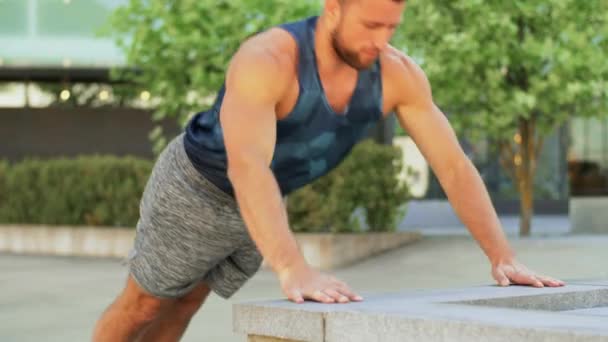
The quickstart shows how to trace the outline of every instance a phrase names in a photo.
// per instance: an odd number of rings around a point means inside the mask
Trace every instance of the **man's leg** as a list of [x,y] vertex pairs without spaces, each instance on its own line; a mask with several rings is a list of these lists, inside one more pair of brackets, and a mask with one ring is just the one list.
[[179,299],[174,303],[156,320],[145,330],[139,340],[140,342],[169,341],[179,341],[186,329],[191,319],[202,305],[210,292],[210,288],[201,282],[194,290],[184,297]]
[[209,287],[201,283],[188,294],[178,299],[160,299],[147,293],[129,276],[126,287],[116,300],[110,305],[96,324],[93,341],[97,342],[114,341],[177,341],[181,338],[189,322],[200,307],[210,292]]
[[118,297],[106,310],[95,326],[93,341],[98,342],[120,342],[135,341],[142,332],[144,330],[149,327],[152,322],[160,317],[176,300],[172,299],[159,299],[147,293],[139,287],[130,274],[127,279],[127,284],[122,292]]
[[[128,257],[129,277],[125,290],[107,310],[98,323],[95,330],[95,341],[132,341],[144,335],[147,329],[152,329],[155,321],[160,321],[164,315],[172,316],[171,309],[180,313],[180,328],[174,330],[181,335],[190,318],[199,307],[209,291],[203,287],[197,288],[201,280],[243,243],[244,237],[248,236],[235,201],[210,183],[192,166],[184,149],[183,134],[174,139],[159,156],[144,190],[140,204],[140,212],[133,249]],[[179,298],[186,298],[195,288],[199,291],[191,296],[197,300],[179,302]],[[173,320],[169,319],[163,325],[170,325]],[[212,282],[204,282],[215,289]],[[149,334],[154,335],[154,329]]]

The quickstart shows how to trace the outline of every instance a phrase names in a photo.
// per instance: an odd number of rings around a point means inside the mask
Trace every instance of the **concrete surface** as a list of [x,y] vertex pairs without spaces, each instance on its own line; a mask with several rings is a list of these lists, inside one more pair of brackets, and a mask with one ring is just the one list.
[[[424,199],[422,200],[413,200],[407,203],[404,208],[408,212],[401,222],[401,226],[420,227],[452,227],[462,225],[457,215],[448,200],[436,199]],[[556,217],[568,217],[569,214],[567,210],[562,213],[541,213],[536,210],[534,220],[540,223],[545,222],[547,218]],[[508,222],[512,219],[517,219],[517,214],[500,213],[500,218],[508,218]],[[555,229],[555,226],[547,226],[544,228]]]
[[351,265],[378,254],[419,241],[422,238],[420,232],[388,232],[384,233],[348,234],[296,234],[296,239],[301,250],[309,264],[320,270],[334,270],[341,267]]
[[[124,284],[127,269],[115,259],[21,256],[2,254],[0,258],[0,342],[87,341],[97,318],[115,297]],[[488,285],[493,283],[488,262],[473,240],[464,236],[439,235],[425,238],[417,243],[378,256],[351,267],[332,273],[346,281],[365,297],[384,293]],[[554,236],[545,238],[533,237],[528,239],[510,238],[520,260],[533,269],[566,280],[608,279],[606,263],[608,259],[608,236]],[[232,304],[247,301],[283,298],[276,277],[268,271],[261,271],[236,295],[228,302],[213,294],[193,320],[183,339],[187,342],[201,341],[244,342],[245,336],[232,332]]]
[[600,307],[588,309],[581,309],[573,310],[569,311],[570,313],[578,315],[587,315],[608,317],[608,306],[604,306],[606,307]]
[[601,307],[608,305],[608,286],[577,284],[573,283],[565,287],[555,288],[537,288],[518,286],[503,288],[496,286],[489,286],[433,291],[408,291],[396,294],[371,296],[365,302],[340,305],[305,304],[299,305],[283,300],[247,303],[235,305],[234,325],[237,332],[313,342],[360,341],[464,341],[479,340],[502,341],[608,341],[608,325],[605,318],[566,310]]
[[[124,228],[47,226],[41,225],[0,225],[0,252],[27,254],[38,254],[72,256],[109,257],[123,258],[127,256],[132,248],[136,229]],[[316,268],[323,270],[331,270],[358,262],[372,256],[392,249],[418,241],[421,237],[420,232],[410,231],[357,234],[318,234],[300,233],[295,235],[296,240],[309,264]]]
[[[433,206],[429,205],[423,210],[418,209],[416,214],[408,212],[407,217],[398,224],[398,230],[403,231],[420,231],[427,235],[469,235],[468,231],[460,222],[447,202],[437,202],[439,208],[433,213]],[[571,234],[573,225],[572,221],[568,215],[535,215],[532,220],[532,236],[561,236]],[[504,231],[510,236],[518,236],[519,232],[519,216],[515,215],[501,215],[499,218]],[[424,221],[424,216],[433,218]],[[449,209],[451,213],[445,213]]]
[[247,337],[247,342],[294,342],[289,340],[263,336],[252,335]]
[[127,255],[133,244],[136,229],[121,228],[56,226],[34,225],[0,225],[0,252],[44,254],[71,256],[112,257],[120,258]]

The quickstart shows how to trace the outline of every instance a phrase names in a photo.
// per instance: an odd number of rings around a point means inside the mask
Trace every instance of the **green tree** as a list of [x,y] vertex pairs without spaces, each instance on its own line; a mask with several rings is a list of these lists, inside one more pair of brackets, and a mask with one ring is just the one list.
[[488,137],[499,152],[502,165],[512,177],[520,195],[521,203],[520,235],[527,236],[530,232],[530,224],[533,213],[533,183],[539,153],[548,134],[572,116],[598,116],[607,112],[608,42],[608,0],[516,0],[512,1],[452,0],[412,0],[405,11],[403,29],[399,31],[394,44],[405,50],[417,60],[425,70],[433,86],[436,102],[450,117],[458,132],[474,138]]
[[[153,0],[130,0],[127,4],[117,9],[110,18],[107,32],[115,37],[118,44],[125,52],[130,71],[116,70],[113,76],[129,80],[141,88],[150,92],[155,101],[153,118],[158,121],[167,118],[176,118],[181,125],[185,124],[191,115],[209,106],[220,88],[229,60],[241,42],[249,36],[277,24],[317,13],[320,2],[312,0],[189,0],[175,1]],[[157,152],[166,144],[159,125],[151,134]]]

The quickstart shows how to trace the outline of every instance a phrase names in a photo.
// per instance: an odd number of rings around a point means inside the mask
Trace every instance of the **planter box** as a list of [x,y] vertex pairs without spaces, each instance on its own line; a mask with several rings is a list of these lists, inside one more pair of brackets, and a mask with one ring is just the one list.
[[579,234],[608,234],[608,197],[572,197],[570,200],[570,214],[572,233]]
[[[80,227],[60,226],[0,225],[0,252],[10,252],[14,253],[102,257],[113,257],[122,258],[126,257],[132,247],[136,230],[128,228]],[[296,239],[306,259],[313,267],[324,270],[328,270],[354,263],[379,253],[411,243],[420,239],[421,235],[417,233],[407,232],[395,233],[335,234],[296,234]]]
[[[302,233],[296,234],[296,239],[305,258],[309,264],[318,269],[323,270],[330,270],[350,265],[376,255],[417,241],[421,238],[421,234],[416,232],[391,232],[389,233],[362,233],[356,234]],[[263,267],[268,267],[265,263]]]
[[6,225],[2,225],[0,229],[0,252],[7,252],[29,254],[35,254],[81,256],[108,257],[126,257],[133,244],[135,229],[123,228],[56,226]]

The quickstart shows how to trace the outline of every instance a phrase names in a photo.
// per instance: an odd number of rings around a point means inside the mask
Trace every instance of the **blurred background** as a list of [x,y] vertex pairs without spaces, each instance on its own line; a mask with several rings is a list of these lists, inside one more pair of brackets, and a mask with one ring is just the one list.
[[[0,229],[0,274],[0,335],[3,341],[41,340],[47,330],[58,340],[80,340],[122,285],[125,269],[113,258],[40,256],[35,246],[29,250],[16,230],[39,226],[132,228],[138,217],[138,200],[155,157],[170,138],[180,133],[188,118],[212,105],[228,61],[243,39],[273,25],[320,13],[319,0],[0,0]],[[608,1],[538,0],[492,3],[469,0],[409,0],[402,24],[391,43],[414,58],[428,74],[436,101],[455,128],[464,149],[481,174],[507,233],[532,261],[562,277],[605,277],[605,241],[608,200],[608,62]],[[337,231],[330,226],[351,227],[356,217],[363,215],[363,228],[340,228],[340,232],[383,231],[417,231],[427,238],[420,243],[339,272],[366,290],[393,290],[379,274],[377,283],[359,276],[396,262],[420,280],[399,287],[458,286],[489,281],[480,253],[466,252],[479,265],[460,275],[445,271],[459,268],[458,259],[442,267],[427,265],[427,273],[420,271],[439,247],[445,251],[473,248],[436,178],[407,134],[391,117],[370,132],[370,140],[389,154],[369,165],[374,174],[389,172],[400,192],[386,191],[387,209],[368,204],[373,198],[353,199],[345,216],[331,212],[303,218],[301,212],[315,212],[315,206],[293,207],[289,214],[299,232]],[[203,314],[190,338],[213,332],[218,340],[230,340],[229,307],[214,299],[210,305],[221,312],[218,324]],[[262,272],[237,299],[281,296],[269,273]],[[79,307],[72,300],[89,296],[100,283],[104,288],[85,305],[77,327],[46,321],[56,310],[72,315]],[[365,220],[375,209],[389,214],[379,230]],[[296,200],[324,196],[317,185],[294,195]],[[381,181],[365,175],[360,187],[376,188]],[[356,157],[366,161],[381,150],[362,149]],[[562,253],[562,262],[556,265],[550,253]],[[338,172],[359,169],[353,161]],[[38,315],[36,302],[50,304]],[[76,289],[70,279],[78,279],[85,288]],[[327,221],[340,215],[347,220],[340,223]],[[559,267],[578,258],[567,270]],[[47,282],[54,289],[41,289]]]
[[[241,39],[261,28],[303,15],[313,14],[319,7],[316,1],[298,1],[292,6],[278,0],[262,6],[257,1],[181,2],[172,14],[154,13],[163,10],[162,2],[135,0],[129,8],[127,0],[1,0],[0,5],[0,41],[3,47],[0,56],[0,157],[13,162],[30,157],[48,158],[98,153],[153,158],[155,149],[149,135],[159,136],[158,118],[166,136],[176,135],[187,117],[209,105],[221,81],[225,63]],[[554,121],[543,135],[543,145],[539,152],[534,187],[537,213],[566,214],[570,196],[605,195],[608,191],[607,173],[608,151],[608,121],[603,112],[576,114]],[[473,137],[463,128],[460,132],[462,145],[481,172],[499,213],[515,214],[519,211],[517,186],[502,165],[492,137]],[[433,174],[429,172],[402,130],[391,120],[377,136],[386,143],[396,136],[396,144],[414,150],[404,154],[407,163],[419,170],[419,177],[410,177],[415,198],[423,200],[445,200],[445,195]],[[393,44],[407,51],[423,46],[416,30],[408,37],[408,30],[416,13],[406,13],[407,19]],[[188,6],[208,14],[191,20],[182,15],[183,23],[167,23],[175,29],[160,35],[162,18],[171,19],[187,11]],[[211,14],[206,6],[221,14],[236,16],[220,23],[202,24]],[[476,38],[474,17],[462,28],[472,39]],[[152,72],[156,69],[159,75],[142,77],[119,77],[131,72]],[[206,59],[193,64],[161,65],[169,61],[186,61],[197,58]],[[454,121],[465,114],[460,110],[449,113]],[[438,81],[434,88],[435,93],[444,93]],[[427,35],[427,49],[436,44]],[[412,11],[426,9],[414,2]],[[433,5],[440,15],[444,9],[439,5]],[[273,11],[273,6],[282,6],[290,8]],[[213,37],[205,36],[205,31],[214,30]],[[537,39],[544,42],[550,35],[545,34]],[[486,68],[492,67],[493,61],[484,61]],[[272,11],[273,17],[258,18]],[[125,7],[123,12],[113,13],[121,6]],[[157,16],[156,30],[151,16]],[[429,76],[433,82],[433,71],[428,69]],[[442,62],[438,58],[425,64]],[[518,132],[509,132],[516,140]],[[553,32],[558,42],[560,32]],[[205,68],[213,71],[203,76]],[[568,74],[557,69],[563,78]],[[597,79],[603,75],[598,68]],[[156,84],[144,84],[151,79]],[[235,13],[231,7],[241,8]],[[158,52],[166,56],[152,56]],[[237,27],[243,21],[248,25]],[[211,54],[214,61],[206,60]],[[450,103],[441,107],[449,109]]]

